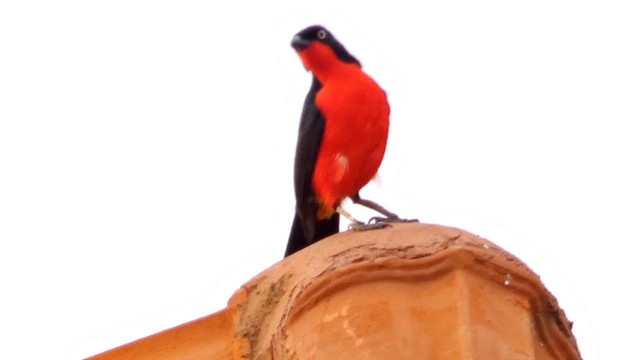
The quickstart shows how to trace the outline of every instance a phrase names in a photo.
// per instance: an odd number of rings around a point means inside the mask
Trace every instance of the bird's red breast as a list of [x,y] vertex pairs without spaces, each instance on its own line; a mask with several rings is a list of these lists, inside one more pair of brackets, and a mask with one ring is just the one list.
[[385,93],[373,79],[363,72],[358,63],[347,63],[340,60],[329,46],[316,40],[308,47],[298,52],[305,66],[323,83],[315,98],[316,105],[325,118],[325,126],[323,138],[320,147],[312,181],[312,186],[320,203],[319,218],[325,218],[332,214],[340,201],[346,197],[354,195],[374,177],[383,159],[387,141],[390,111]]

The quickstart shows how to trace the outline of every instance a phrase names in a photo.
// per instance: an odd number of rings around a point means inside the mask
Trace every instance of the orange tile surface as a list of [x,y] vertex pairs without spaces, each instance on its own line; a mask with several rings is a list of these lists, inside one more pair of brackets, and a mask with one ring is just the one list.
[[581,359],[568,321],[553,295],[546,290],[537,275],[515,257],[486,240],[462,230],[440,226],[411,223],[398,224],[386,229],[366,232],[345,232],[328,238],[281,261],[244,284],[231,298],[227,308],[220,312],[179,326],[98,355],[92,359],[327,359],[505,359],[514,360],[537,359]]
[[232,351],[232,340],[233,332],[231,318],[228,311],[224,310],[213,314],[138,340],[129,344],[122,346],[90,358],[96,360],[134,359],[141,360],[197,360],[206,359],[229,360],[234,359]]

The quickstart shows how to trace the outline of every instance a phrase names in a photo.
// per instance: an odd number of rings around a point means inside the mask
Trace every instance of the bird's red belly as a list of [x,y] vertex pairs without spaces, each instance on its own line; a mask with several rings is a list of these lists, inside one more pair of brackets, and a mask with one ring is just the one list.
[[389,122],[389,109],[385,93],[373,80],[366,76],[360,79],[343,80],[339,83],[326,84],[317,94],[316,103],[325,118],[325,129],[317,160],[312,183],[315,192],[321,204],[320,212],[325,216],[331,214],[342,199],[354,195],[374,177],[383,159],[387,141]]

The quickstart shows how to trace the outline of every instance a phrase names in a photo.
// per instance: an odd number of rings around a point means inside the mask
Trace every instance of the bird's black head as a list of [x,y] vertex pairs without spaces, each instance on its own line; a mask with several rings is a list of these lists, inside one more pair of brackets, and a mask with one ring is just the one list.
[[335,38],[327,29],[319,25],[315,25],[306,28],[297,33],[292,40],[291,45],[296,51],[301,51],[307,48],[315,41],[319,41],[329,46],[335,53],[338,58],[347,63],[356,63],[360,65],[359,61],[348,52]]

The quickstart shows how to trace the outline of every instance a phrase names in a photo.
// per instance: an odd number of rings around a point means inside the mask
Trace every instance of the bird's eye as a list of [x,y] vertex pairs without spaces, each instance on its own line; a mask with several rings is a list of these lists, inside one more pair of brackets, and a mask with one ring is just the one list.
[[317,33],[317,38],[321,40],[325,39],[327,35],[326,31],[322,29],[320,29]]

